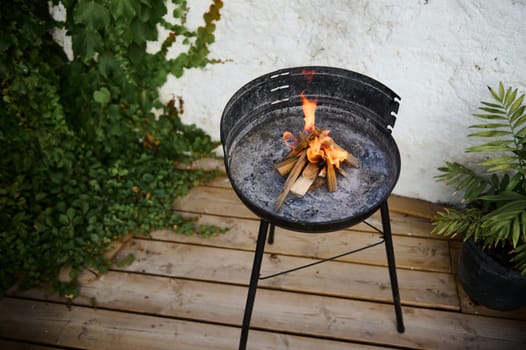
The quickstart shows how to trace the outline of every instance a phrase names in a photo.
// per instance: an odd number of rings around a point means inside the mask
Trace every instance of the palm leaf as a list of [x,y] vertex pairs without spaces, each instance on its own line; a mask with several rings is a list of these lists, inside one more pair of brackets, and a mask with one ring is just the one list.
[[523,243],[515,248],[511,253],[515,255],[510,259],[510,262],[514,263],[516,268],[524,275],[526,275],[526,243]]
[[498,91],[499,92],[497,92],[490,87],[488,87],[489,90],[491,94],[497,101],[502,102],[503,102],[504,98],[504,88],[502,82],[499,83]]
[[506,152],[511,151],[514,149],[510,146],[513,142],[513,140],[501,140],[497,141],[493,141],[477,146],[468,147],[465,152]]
[[516,162],[516,157],[514,156],[501,156],[503,157],[498,157],[492,158],[486,161],[481,162],[478,164],[488,167],[488,171],[492,172],[496,172],[515,169],[514,168],[519,164]]
[[[493,236],[487,239],[494,239],[496,243],[499,241],[511,241],[516,248],[520,234],[520,226],[526,227],[526,222],[522,222],[522,214],[526,209],[526,197],[522,195],[522,199],[513,200],[505,204],[490,212],[482,217],[482,227]],[[519,233],[515,240],[514,233],[514,221],[518,220],[517,225],[519,225]]]
[[516,192],[510,191],[504,191],[497,194],[494,194],[486,195],[479,198],[485,200],[490,201],[506,201],[525,200],[526,196],[523,195]]
[[[514,191],[516,188],[524,179],[523,175],[520,173],[516,173],[506,185],[504,188],[504,191]],[[526,231],[525,229],[525,233],[526,235]]]
[[440,181],[442,181],[454,187],[456,191],[464,191],[465,189],[464,197],[469,203],[492,187],[491,183],[485,178],[479,175],[473,170],[461,164],[454,162],[447,162],[445,167],[438,168],[443,173],[435,177]]
[[504,120],[508,119],[506,117],[502,115],[492,114],[473,114],[473,116],[483,119],[494,120]]
[[[511,118],[510,117],[511,123],[516,123],[518,118],[526,116],[525,114],[524,116],[524,112],[526,108],[526,106],[523,105],[513,112]],[[514,125],[515,128],[515,124]]]
[[500,108],[502,107],[501,104],[497,104],[483,101],[482,100],[481,104],[486,106],[489,107],[496,108]]
[[514,101],[518,90],[516,89],[512,90],[512,87],[509,87],[507,90],[504,101],[506,103],[504,103],[506,108],[509,108]]
[[503,136],[512,135],[512,133],[511,131],[501,130],[489,130],[487,131],[482,131],[469,134],[468,136],[473,137],[473,136],[478,137],[498,137]]
[[479,109],[492,114],[501,114],[504,116],[506,115],[506,111],[505,108],[501,107],[502,108],[496,108],[484,107],[480,107]]
[[[522,105],[525,96],[524,94],[515,100],[511,100],[510,103],[508,114],[511,115],[513,115]],[[516,93],[516,90],[515,91]]]
[[490,129],[504,127],[509,127],[509,124],[507,123],[486,123],[484,124],[478,124],[469,126],[469,128]]
[[[523,114],[521,115],[513,120],[512,119],[513,124],[513,128],[515,129],[520,127],[524,124],[526,124],[526,114]],[[524,107],[526,107],[526,106],[525,106],[522,107],[520,108],[524,110]]]

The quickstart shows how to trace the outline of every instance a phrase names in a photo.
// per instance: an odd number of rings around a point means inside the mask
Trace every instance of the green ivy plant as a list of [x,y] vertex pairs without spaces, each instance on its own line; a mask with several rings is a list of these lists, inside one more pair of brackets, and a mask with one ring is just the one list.
[[[104,271],[110,265],[102,256],[111,241],[129,233],[146,233],[155,228],[181,226],[189,223],[171,210],[171,204],[176,197],[185,194],[190,187],[215,176],[213,172],[177,170],[174,164],[191,161],[209,153],[218,145],[198,127],[181,123],[182,102],[174,100],[164,106],[159,100],[158,91],[170,73],[180,78],[185,69],[202,67],[215,61],[209,58],[209,45],[214,42],[215,23],[220,17],[221,0],[212,0],[202,25],[194,31],[186,26],[187,1],[173,1],[176,24],[165,21],[167,9],[165,0],[59,0],[50,1],[13,0],[3,2],[0,14],[0,87],[1,91],[0,116],[0,295],[17,280],[26,286],[49,283],[62,294],[76,295],[76,277],[83,268],[90,267]],[[73,59],[68,59],[63,50],[52,38],[54,28],[62,28],[72,39]],[[147,41],[158,40],[158,25],[170,31],[157,53],[146,53]],[[67,14],[65,22],[54,20],[50,13],[50,6],[63,6]],[[166,59],[167,50],[177,41],[188,49],[172,59]],[[57,277],[62,266],[72,266],[71,282],[60,282]]]
[[506,90],[501,82],[497,90],[489,89],[493,100],[489,102],[482,102],[481,112],[473,115],[484,122],[469,127],[476,130],[467,136],[486,140],[482,144],[467,148],[466,151],[486,154],[486,159],[478,163],[476,167],[471,167],[455,162],[447,162],[445,166],[438,169],[442,172],[437,179],[445,182],[462,192],[466,209],[452,209],[439,213],[434,222],[434,233],[451,237],[462,234],[467,239],[472,237],[484,247],[502,249],[507,252],[507,258],[521,273],[526,275],[526,107],[523,103],[525,94],[519,96],[518,90],[510,87]]

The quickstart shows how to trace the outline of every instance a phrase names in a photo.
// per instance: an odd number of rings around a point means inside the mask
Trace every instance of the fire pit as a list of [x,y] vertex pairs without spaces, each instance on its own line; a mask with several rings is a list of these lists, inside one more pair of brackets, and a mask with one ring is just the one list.
[[[398,108],[397,95],[383,85],[363,75],[339,69],[324,67],[301,67],[277,71],[258,78],[241,88],[232,98],[225,108],[221,123],[221,138],[224,149],[226,170],[235,192],[248,208],[260,217],[271,223],[293,230],[305,232],[326,232],[348,227],[370,216],[390,194],[397,181],[400,170],[400,156],[390,131],[395,121],[394,114]],[[275,169],[274,163],[282,159],[289,151],[283,142],[282,135],[285,130],[298,131],[303,129],[303,115],[301,93],[304,89],[306,97],[318,100],[316,112],[317,127],[331,131],[331,135],[338,144],[359,159],[360,167],[349,171],[349,176],[340,178],[337,191],[329,193],[322,187],[309,192],[299,199],[289,195],[278,212],[274,207],[285,180]],[[303,71],[316,71],[309,83]]]
[[[226,106],[221,119],[221,139],[223,146],[226,171],[234,190],[244,204],[261,219],[240,344],[240,350],[245,348],[265,243],[270,229],[270,243],[273,238],[274,225],[297,231],[309,233],[333,231],[351,226],[364,220],[380,208],[382,213],[383,237],[385,241],[398,328],[400,332],[404,331],[399,297],[387,204],[386,200],[397,182],[400,171],[400,158],[398,149],[391,135],[399,105],[399,97],[384,85],[366,76],[351,71],[328,67],[297,67],[277,71],[260,77],[248,83],[235,93]],[[335,144],[356,158],[358,167],[350,167],[340,172],[345,176],[338,176],[337,187],[329,191],[323,186],[312,189],[301,196],[290,194],[276,205],[287,179],[277,171],[276,164],[285,159],[291,151],[283,137],[285,131],[296,134],[307,128],[304,118],[304,104],[315,100],[316,127],[326,131],[330,129],[330,135]]]

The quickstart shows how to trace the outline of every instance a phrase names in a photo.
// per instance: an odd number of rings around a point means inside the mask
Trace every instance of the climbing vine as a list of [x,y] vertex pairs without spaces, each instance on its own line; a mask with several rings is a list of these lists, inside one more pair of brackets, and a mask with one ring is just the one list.
[[[2,97],[0,107],[0,295],[17,280],[27,287],[46,282],[64,294],[76,294],[76,276],[85,266],[104,271],[109,263],[102,256],[111,241],[129,233],[144,233],[156,228],[185,224],[184,220],[170,209],[173,199],[186,193],[190,187],[213,177],[215,173],[176,170],[174,164],[193,160],[211,152],[218,145],[197,126],[183,124],[180,119],[182,104],[174,100],[163,106],[158,97],[158,91],[170,73],[180,78],[185,69],[201,67],[214,62],[209,57],[209,45],[214,42],[215,23],[220,19],[221,0],[213,0],[199,29],[188,28],[186,18],[189,8],[186,1],[144,0],[72,0],[50,1],[12,0],[2,2],[0,12],[0,87]],[[63,49],[51,35],[61,29],[71,39],[73,56],[68,58]],[[157,53],[146,53],[147,42],[157,40],[161,26],[169,32]],[[57,277],[62,266],[72,266],[71,282],[60,282]],[[168,60],[166,53],[175,42],[186,48],[176,57]],[[55,19],[50,13],[59,8],[66,13],[65,20]],[[165,19],[168,4],[172,9],[173,23]]]

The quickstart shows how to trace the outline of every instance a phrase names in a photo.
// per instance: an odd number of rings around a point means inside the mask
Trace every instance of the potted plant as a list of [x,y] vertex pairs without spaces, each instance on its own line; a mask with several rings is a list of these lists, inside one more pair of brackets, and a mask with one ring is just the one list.
[[482,144],[467,148],[466,152],[484,153],[485,158],[472,166],[464,165],[457,162],[446,162],[444,167],[439,168],[440,174],[437,179],[453,186],[457,192],[462,193],[462,208],[451,208],[438,213],[433,222],[434,226],[433,233],[449,237],[463,236],[464,240],[458,264],[458,275],[465,290],[472,299],[485,306],[500,310],[510,310],[526,305],[526,117],[524,101],[525,94],[518,96],[517,90],[510,87],[506,90],[501,82],[497,90],[489,88],[492,98],[492,102],[481,102],[480,113],[474,114],[482,123],[469,126],[476,131],[467,136],[485,140]]

